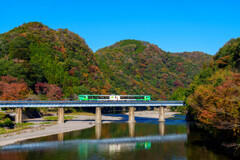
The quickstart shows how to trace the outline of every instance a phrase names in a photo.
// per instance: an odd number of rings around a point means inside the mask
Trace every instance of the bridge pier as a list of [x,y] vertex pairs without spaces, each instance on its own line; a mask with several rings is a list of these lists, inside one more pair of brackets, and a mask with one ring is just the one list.
[[16,123],[22,123],[22,108],[16,108],[15,122]]
[[63,107],[59,107],[58,110],[58,122],[59,124],[64,123],[64,108]]
[[164,114],[164,107],[160,106],[162,107],[159,107],[159,122],[164,122],[165,121]]
[[131,123],[135,122],[134,111],[134,107],[129,107],[129,118],[128,122]]
[[95,111],[96,121],[95,119],[96,123],[97,124],[98,124],[102,122],[101,109],[101,107],[96,107],[96,113]]

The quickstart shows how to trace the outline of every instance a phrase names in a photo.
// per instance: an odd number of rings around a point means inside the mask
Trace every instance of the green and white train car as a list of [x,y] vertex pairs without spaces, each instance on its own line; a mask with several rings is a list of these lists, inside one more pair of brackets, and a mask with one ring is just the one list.
[[78,98],[81,101],[95,101],[93,100],[98,101],[149,101],[151,100],[151,96],[149,95],[79,95]]

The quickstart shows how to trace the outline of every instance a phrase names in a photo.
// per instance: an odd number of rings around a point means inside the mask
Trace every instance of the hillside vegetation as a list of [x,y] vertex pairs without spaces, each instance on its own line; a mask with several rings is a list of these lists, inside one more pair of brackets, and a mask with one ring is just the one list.
[[[64,97],[70,97],[75,94],[101,94],[101,89],[104,88],[105,82],[102,78],[102,73],[98,67],[93,53],[86,43],[83,38],[72,32],[66,29],[62,29],[54,30],[38,22],[33,22],[24,24],[11,30],[10,31],[0,35],[0,76],[7,76],[7,78],[1,78],[2,83],[6,83],[6,79],[14,79],[14,81],[21,81],[27,83],[29,89],[29,93],[41,94],[44,97],[48,99],[61,99]],[[23,99],[24,97],[11,96],[12,93],[4,93],[10,95],[10,96],[1,96],[1,99],[11,100],[16,99]],[[2,95],[10,85],[0,85],[0,94]],[[16,89],[20,87],[18,83],[10,80],[8,83],[14,85]],[[55,96],[53,95],[58,93],[59,95]]]
[[208,63],[212,56],[199,52],[170,53],[162,50],[155,45],[143,41],[131,40],[125,40],[99,50],[94,54],[86,43],[85,40],[78,35],[66,29],[60,29],[54,30],[38,22],[29,22],[0,35],[0,100],[6,100],[29,99],[44,99],[55,100],[68,98],[75,99],[77,94],[149,94],[155,99],[170,99],[171,94],[179,87],[186,87],[192,82],[193,78],[199,71],[204,63]]
[[201,52],[195,52],[173,53],[166,52],[162,50],[155,45],[147,42],[134,40],[123,40],[112,45],[96,51],[96,58],[99,63],[99,65],[103,72],[106,79],[113,88],[110,93],[123,94],[147,94],[152,95],[153,99],[169,99],[174,90],[180,87],[186,88],[192,81],[194,77],[199,71],[205,62],[207,65],[211,59],[211,56]]
[[240,57],[240,38],[236,39],[233,39],[226,43],[219,51],[215,56],[209,67],[205,67],[200,73],[194,80],[189,89],[186,90],[187,101],[189,105],[191,114],[194,119],[195,120],[203,124],[207,127],[220,129],[223,130],[230,130],[235,132],[235,134],[240,132],[240,75],[239,71]]
[[240,59],[240,38],[232,39],[223,46],[214,57],[214,59],[209,66],[205,66],[200,72],[194,79],[194,80],[187,89],[179,89],[174,92],[173,97],[178,98],[185,98],[188,107],[187,120],[192,120],[195,122],[193,127],[190,127],[190,130],[202,130],[207,137],[206,141],[209,141],[204,145],[209,147],[214,150],[216,149],[228,155],[233,159],[240,159],[240,143],[239,145],[240,137],[239,135],[240,131],[240,75],[239,71]]

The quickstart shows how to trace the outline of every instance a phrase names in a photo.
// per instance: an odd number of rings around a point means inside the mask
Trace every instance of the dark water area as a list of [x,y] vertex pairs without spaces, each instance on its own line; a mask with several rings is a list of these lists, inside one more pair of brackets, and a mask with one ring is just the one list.
[[125,122],[121,122],[97,125],[94,127],[88,129],[66,133],[62,133],[50,136],[33,139],[21,142],[22,143],[0,147],[0,160],[67,160],[90,159],[110,160],[125,159],[147,160],[145,159],[171,160],[229,160],[228,157],[213,152],[209,150],[203,145],[200,144],[204,140],[204,136],[197,132],[191,132],[189,129],[189,124],[184,121],[185,116],[177,115],[177,116],[160,123],[156,119],[140,118],[136,118],[137,123],[129,124]]

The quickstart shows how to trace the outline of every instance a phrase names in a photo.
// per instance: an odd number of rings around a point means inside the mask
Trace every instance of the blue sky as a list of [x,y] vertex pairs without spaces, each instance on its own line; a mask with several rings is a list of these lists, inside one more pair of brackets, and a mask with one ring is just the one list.
[[156,44],[163,50],[172,52],[195,51],[202,51],[211,54],[215,54],[229,39],[240,37],[240,14],[239,10],[240,0],[148,0],[143,1],[139,0],[123,0],[119,1],[101,0],[96,1],[90,0],[70,0],[66,1],[60,0],[43,0],[39,1],[27,0],[11,0],[5,1],[1,0],[0,19],[0,33],[6,32],[15,27],[27,22],[36,21],[41,22],[53,29],[66,28],[78,34],[85,39],[90,48],[94,51],[100,48],[113,44],[118,41],[125,39],[134,39],[147,41]]

